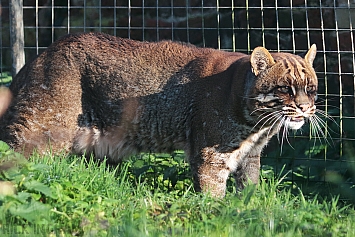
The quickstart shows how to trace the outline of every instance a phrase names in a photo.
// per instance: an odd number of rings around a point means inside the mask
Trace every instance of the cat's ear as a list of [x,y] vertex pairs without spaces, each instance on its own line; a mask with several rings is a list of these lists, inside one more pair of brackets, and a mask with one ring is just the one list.
[[251,55],[250,60],[252,68],[253,73],[257,76],[258,75],[264,70],[272,66],[275,62],[268,50],[263,47],[258,47],[254,49]]
[[316,56],[317,50],[316,44],[313,44],[305,56],[305,61],[311,65],[313,65],[313,62]]

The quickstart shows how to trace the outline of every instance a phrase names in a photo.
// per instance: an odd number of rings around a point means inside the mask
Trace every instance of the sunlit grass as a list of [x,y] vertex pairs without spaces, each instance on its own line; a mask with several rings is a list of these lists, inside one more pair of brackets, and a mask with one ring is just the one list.
[[260,186],[249,186],[239,195],[229,191],[224,199],[214,199],[207,195],[194,192],[187,164],[183,162],[183,153],[178,152],[173,155],[174,159],[169,155],[155,155],[145,154],[138,158],[131,159],[117,167],[109,167],[105,162],[99,163],[79,157],[55,156],[34,156],[28,161],[19,155],[9,150],[4,144],[0,144],[0,174],[1,180],[13,185],[17,192],[0,193],[0,236],[11,236],[18,234],[26,234],[40,236],[189,236],[323,236],[355,236],[355,212],[352,205],[347,205],[339,201],[337,197],[324,199],[319,197],[305,197],[300,189],[294,185],[287,185],[269,169],[263,169]]

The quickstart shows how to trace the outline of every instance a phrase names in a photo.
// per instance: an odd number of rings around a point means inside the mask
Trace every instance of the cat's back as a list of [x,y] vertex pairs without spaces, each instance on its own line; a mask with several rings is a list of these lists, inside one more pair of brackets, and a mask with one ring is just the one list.
[[64,85],[75,82],[75,80],[68,80],[68,74],[72,74],[81,78],[84,83],[87,81],[95,83],[99,80],[103,83],[120,83],[124,82],[138,85],[144,81],[150,84],[165,84],[168,79],[177,79],[175,78],[170,78],[178,73],[190,75],[190,80],[194,78],[202,78],[217,73],[226,69],[234,62],[245,55],[240,53],[230,53],[208,48],[200,48],[187,43],[168,41],[151,42],[139,41],[117,37],[103,33],[95,32],[85,33],[70,34],[61,38],[48,47],[47,49],[31,62],[26,64],[14,79],[11,88],[12,92],[16,94],[26,83],[27,88],[30,83],[53,85],[57,83]]
[[76,63],[88,66],[87,63],[95,62],[97,67],[101,63],[116,65],[124,63],[128,64],[131,63],[135,63],[135,66],[142,64],[152,67],[163,67],[169,69],[164,65],[166,64],[170,66],[185,64],[190,61],[214,50],[212,49],[197,48],[197,47],[187,43],[175,42],[166,40],[157,42],[138,41],[130,39],[117,37],[103,33],[97,32],[92,32],[88,33],[80,33],[67,35],[52,44],[45,52],[50,58],[57,54],[63,53],[71,56],[75,59],[81,59]]
[[[84,87],[88,85],[95,86],[115,95],[125,97],[144,96],[164,90],[179,84],[185,84],[194,80],[207,77],[225,70],[234,62],[245,55],[238,53],[233,53],[207,48],[200,48],[190,44],[171,41],[145,42],[122,38],[95,32],[97,33],[82,33],[65,36],[50,46],[37,62],[43,61],[43,64],[47,64],[46,69],[50,74],[65,69],[75,74],[76,73],[80,74],[81,82]],[[69,83],[66,76],[63,78],[56,76],[51,77],[60,83]]]
[[[222,71],[232,63],[245,55],[240,53],[234,53],[226,52],[209,48],[200,48],[188,43],[170,41],[166,40],[155,42],[139,41],[117,37],[103,33],[95,32],[90,33],[83,33],[68,35],[62,38],[50,46],[47,51],[48,56],[53,57],[52,51],[55,55],[60,51],[65,54],[79,60],[76,63],[87,69],[91,67],[104,66],[107,68],[111,65],[116,66],[115,70],[121,69],[128,72],[127,68],[136,68],[136,70],[131,72],[137,73],[141,69],[147,71],[173,72],[189,65],[192,61],[196,60],[200,62],[193,65],[196,70],[204,71],[219,70],[215,67],[223,67]],[[120,67],[121,65],[125,68]]]
[[[187,85],[192,81],[202,80],[225,70],[236,61],[246,55],[237,53],[229,53],[213,49],[201,48],[188,44],[170,41],[150,42],[143,42],[116,37],[101,33],[80,33],[65,36],[55,42],[35,59],[25,65],[14,79],[10,88],[14,98],[8,110],[0,119],[0,140],[4,140],[15,148],[30,151],[34,148],[45,150],[49,140],[53,151],[70,150],[78,130],[89,127],[96,127],[102,129],[112,125],[118,126],[131,117],[135,119],[139,115],[139,120],[144,126],[148,127],[153,124],[162,124],[167,126],[171,129],[185,126],[188,106],[197,91],[203,91],[204,83]],[[151,128],[151,130],[164,137],[165,128]],[[144,104],[145,111],[141,109]]]

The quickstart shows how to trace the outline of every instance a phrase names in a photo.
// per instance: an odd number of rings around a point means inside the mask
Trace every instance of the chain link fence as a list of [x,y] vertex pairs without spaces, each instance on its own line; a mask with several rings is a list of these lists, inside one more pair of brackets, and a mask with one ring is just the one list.
[[[274,52],[279,51],[300,54],[305,53],[314,42],[319,50],[314,64],[319,80],[319,98],[317,106],[333,117],[335,121],[325,119],[326,131],[318,137],[310,137],[308,127],[295,134],[290,134],[289,144],[283,144],[282,148],[275,137],[263,154],[262,163],[272,167],[278,172],[292,170],[286,178],[293,181],[327,185],[332,188],[344,187],[343,192],[353,186],[355,179],[355,68],[354,42],[355,0],[261,0],[257,1],[241,0],[217,0],[213,1],[181,0],[61,0],[23,0],[23,7],[25,50],[26,62],[34,57],[59,37],[69,33],[86,31],[99,31],[122,37],[150,41],[169,39],[187,42],[203,47],[211,47],[223,50],[249,53],[257,46],[261,45]],[[1,9],[0,32],[0,69],[2,82],[10,77],[11,63],[9,20],[9,0],[0,0]]]

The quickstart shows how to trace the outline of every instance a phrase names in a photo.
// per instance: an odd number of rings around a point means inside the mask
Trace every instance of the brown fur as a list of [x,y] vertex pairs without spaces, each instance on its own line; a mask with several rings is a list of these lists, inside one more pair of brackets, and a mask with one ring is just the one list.
[[[271,137],[280,130],[282,125],[297,129],[305,117],[310,116],[314,113],[314,99],[316,94],[317,80],[312,64],[315,54],[314,45],[305,58],[286,53],[272,54],[262,47],[256,48],[251,56],[203,48],[198,48],[187,44],[165,41],[154,43],[141,42],[119,38],[99,33],[86,33],[66,36],[53,44],[33,61],[26,64],[13,81],[10,88],[14,98],[10,107],[0,121],[0,139],[6,141],[17,150],[29,154],[35,149],[45,153],[49,148],[54,152],[66,151],[78,154],[92,153],[99,159],[107,157],[111,163],[119,163],[124,157],[141,152],[170,152],[177,149],[185,150],[193,175],[196,191],[208,191],[216,197],[224,196],[227,177],[233,172],[237,180],[238,188],[242,188],[249,178],[254,183],[258,182],[260,163],[260,153]],[[283,108],[281,114],[289,119],[287,124],[279,124],[285,121],[266,118],[273,112],[265,107],[279,108]],[[292,96],[290,92],[291,85],[296,94]],[[305,90],[307,86],[314,89]]]

